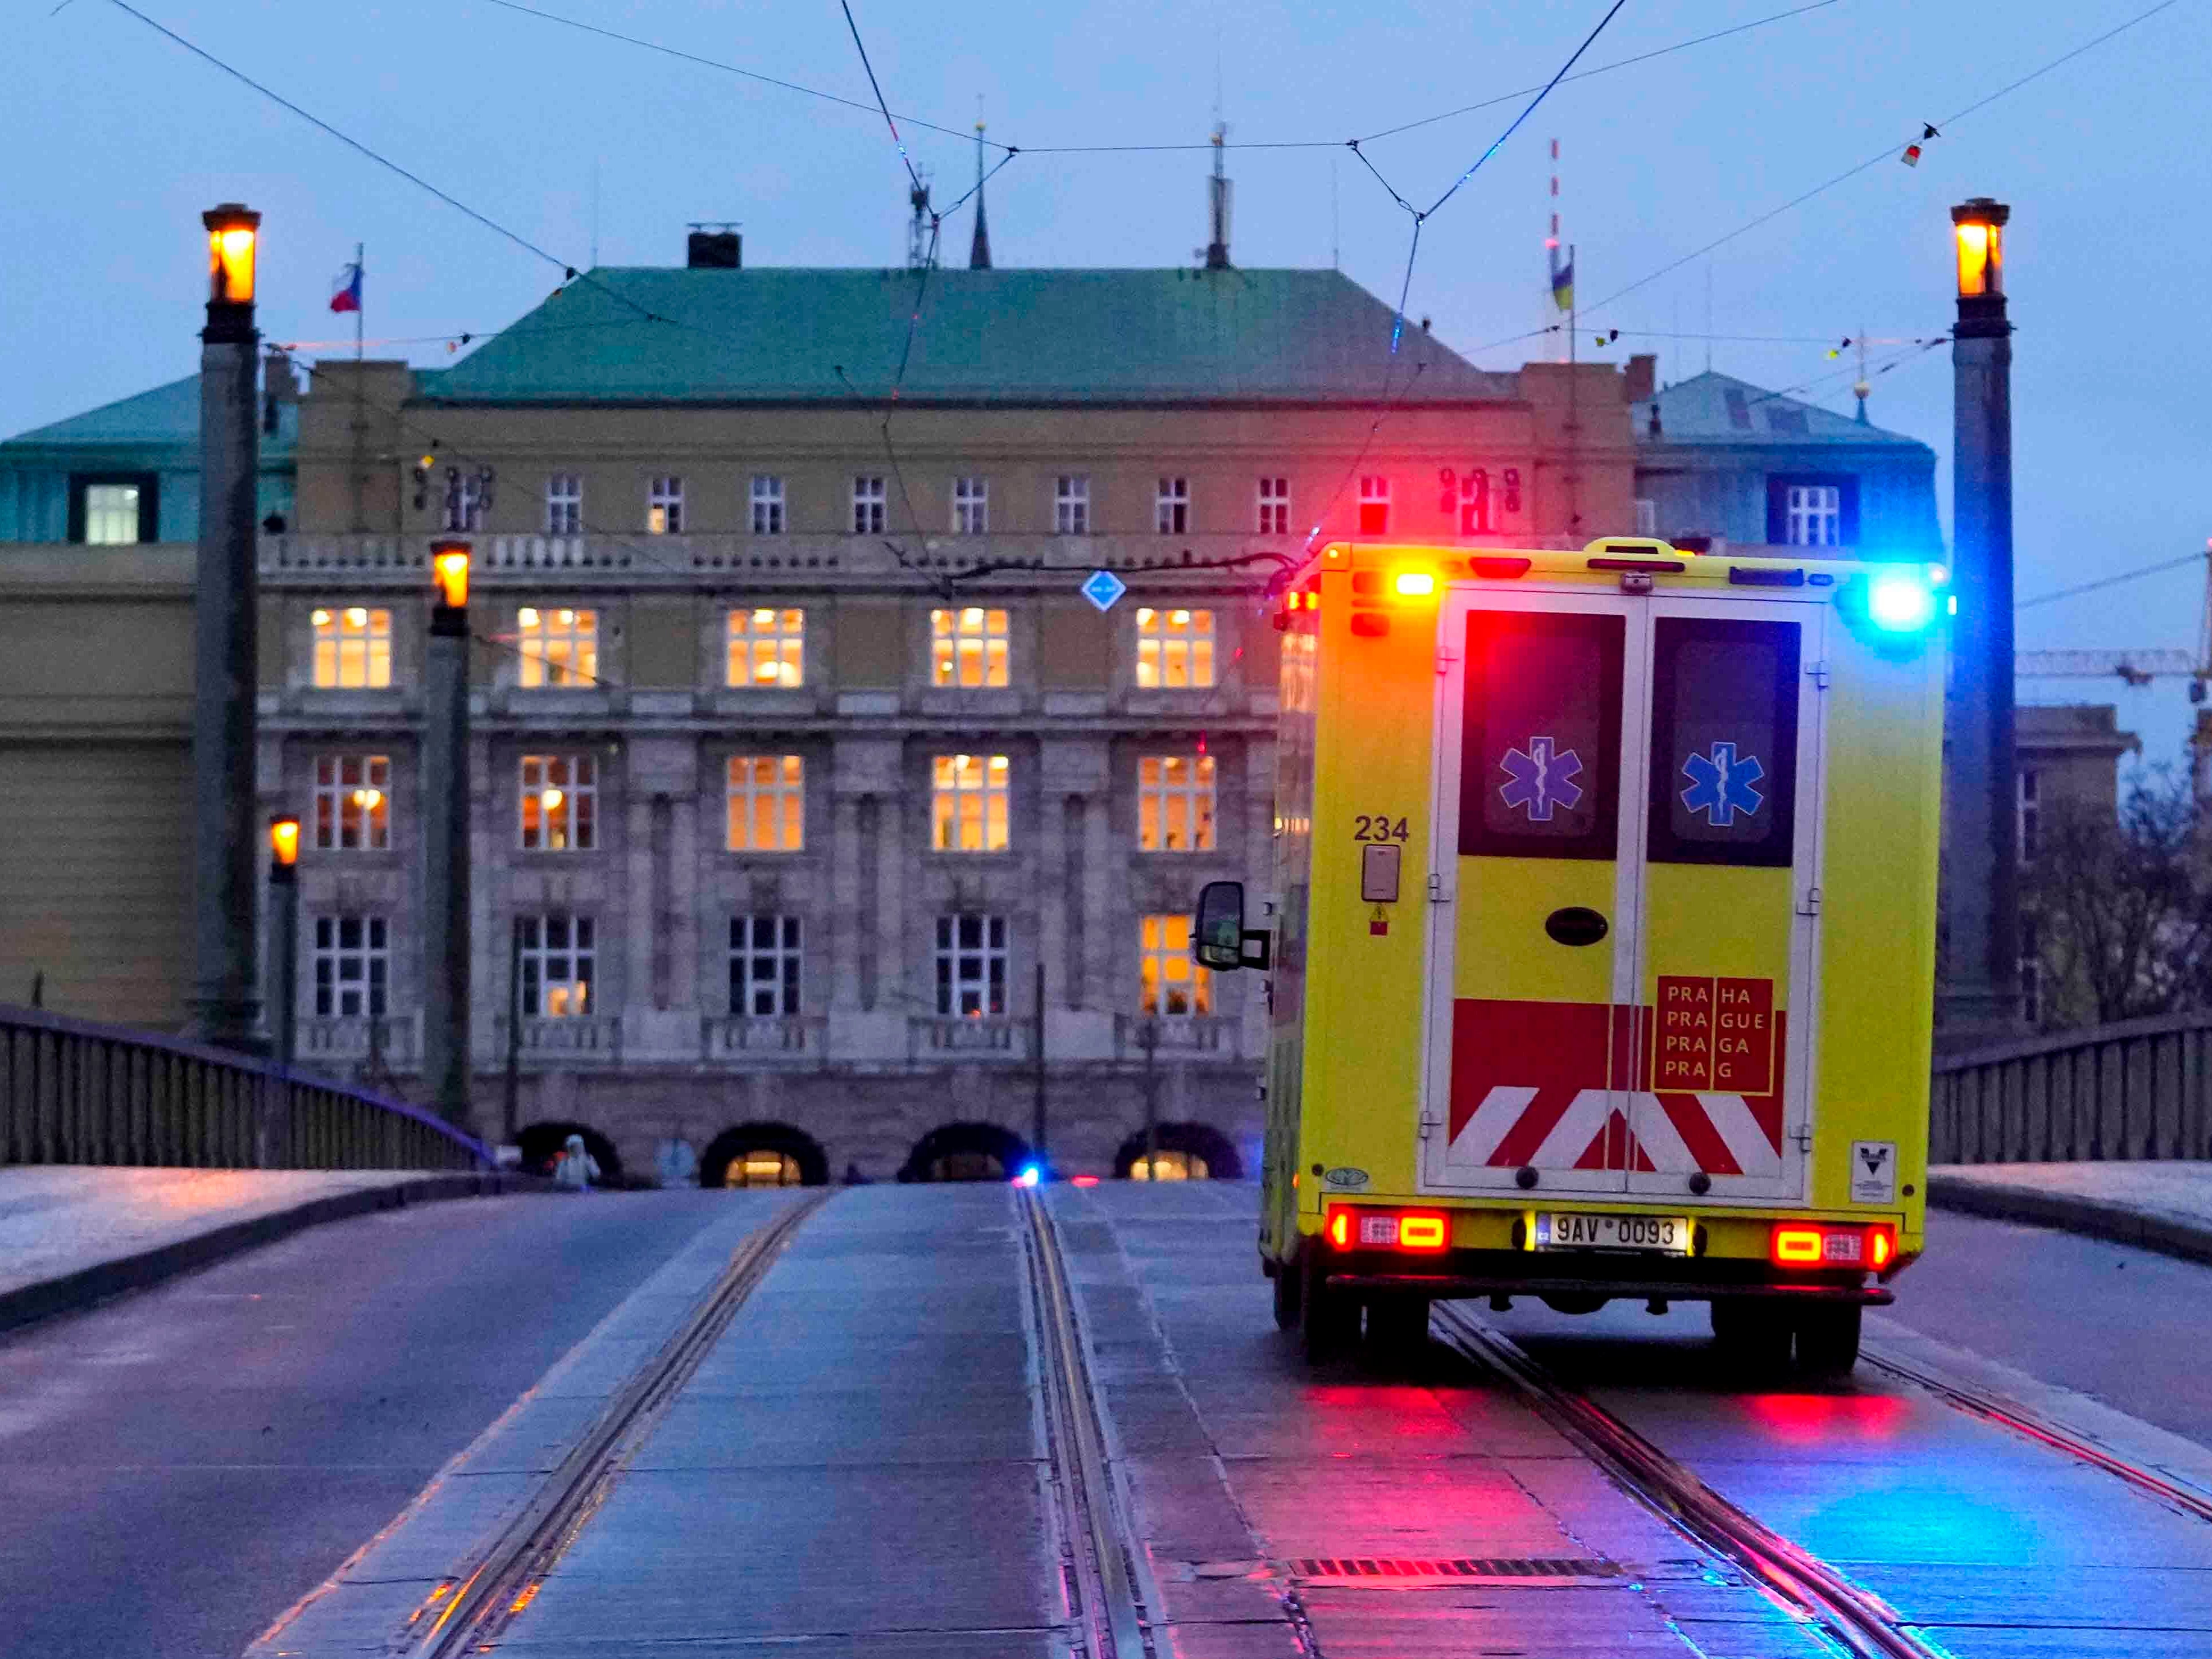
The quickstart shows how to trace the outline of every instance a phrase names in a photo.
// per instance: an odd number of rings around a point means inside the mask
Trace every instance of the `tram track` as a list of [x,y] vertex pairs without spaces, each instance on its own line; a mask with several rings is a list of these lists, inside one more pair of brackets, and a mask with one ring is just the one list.
[[546,1576],[611,1492],[628,1459],[657,1425],[666,1407],[679,1395],[802,1224],[828,1203],[835,1191],[823,1190],[799,1200],[742,1240],[724,1269],[663,1346],[629,1378],[524,1509],[478,1556],[449,1577],[411,1620],[422,1631],[399,1650],[411,1659],[442,1659],[484,1649],[531,1603]]
[[1860,1659],[1947,1659],[1942,1649],[1923,1640],[1889,1604],[1717,1493],[1686,1468],[1583,1394],[1565,1386],[1504,1333],[1450,1304],[1437,1304],[1432,1312],[1432,1328],[1450,1348],[1512,1383],[1538,1412],[1618,1485],[1704,1550],[1726,1559]]
[[1142,1548],[1132,1533],[1109,1466],[1103,1425],[1083,1345],[1079,1320],[1054,1226],[1040,1192],[1020,1188],[1016,1197],[1024,1212],[1031,1291],[1037,1319],[1043,1391],[1055,1491],[1060,1506],[1070,1603],[1083,1632],[1090,1659],[1154,1659],[1150,1613],[1139,1588],[1137,1564]]

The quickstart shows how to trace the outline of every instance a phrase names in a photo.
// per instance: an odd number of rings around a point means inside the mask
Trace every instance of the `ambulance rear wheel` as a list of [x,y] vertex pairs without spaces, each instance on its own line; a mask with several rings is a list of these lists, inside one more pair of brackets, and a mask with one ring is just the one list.
[[1756,1375],[1768,1375],[1787,1368],[1794,1328],[1785,1312],[1771,1299],[1756,1297],[1717,1297],[1711,1304],[1711,1318],[1717,1345],[1730,1366]]
[[1272,1279],[1274,1322],[1279,1330],[1289,1331],[1298,1328],[1302,1302],[1303,1274],[1297,1265],[1285,1266],[1279,1263]]
[[1860,1350],[1863,1309],[1858,1304],[1829,1304],[1799,1310],[1796,1334],[1797,1367],[1801,1374],[1811,1378],[1837,1380],[1848,1376],[1856,1366]]
[[1309,1363],[1322,1364],[1340,1357],[1352,1346],[1359,1333],[1360,1302],[1348,1291],[1327,1285],[1316,1254],[1310,1251],[1302,1262],[1299,1328],[1303,1352]]

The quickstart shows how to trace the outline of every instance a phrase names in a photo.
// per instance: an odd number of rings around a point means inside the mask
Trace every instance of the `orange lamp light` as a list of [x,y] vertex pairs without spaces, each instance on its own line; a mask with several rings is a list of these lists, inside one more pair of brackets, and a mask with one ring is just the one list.
[[456,610],[466,608],[471,553],[465,544],[442,542],[434,545],[432,556],[433,574],[441,606]]
[[255,295],[256,257],[260,215],[238,204],[224,204],[202,215],[209,235],[210,302],[243,306],[253,304]]
[[1408,598],[1423,598],[1433,596],[1437,590],[1437,580],[1433,573],[1424,571],[1404,571],[1397,574],[1393,579],[1393,589],[1398,596]]
[[2002,295],[2002,233],[2010,213],[2008,207],[1987,198],[1978,198],[1952,209],[1956,246],[1958,294],[1961,299]]
[[301,823],[296,816],[283,815],[271,817],[269,825],[269,836],[271,853],[276,865],[288,868],[295,866],[299,852]]

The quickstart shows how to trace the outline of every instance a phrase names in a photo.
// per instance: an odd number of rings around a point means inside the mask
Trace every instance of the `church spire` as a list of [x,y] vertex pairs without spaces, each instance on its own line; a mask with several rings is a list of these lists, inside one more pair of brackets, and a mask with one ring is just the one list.
[[988,270],[993,268],[983,191],[984,176],[984,124],[980,118],[975,125],[976,142],[976,209],[969,268],[977,270]]

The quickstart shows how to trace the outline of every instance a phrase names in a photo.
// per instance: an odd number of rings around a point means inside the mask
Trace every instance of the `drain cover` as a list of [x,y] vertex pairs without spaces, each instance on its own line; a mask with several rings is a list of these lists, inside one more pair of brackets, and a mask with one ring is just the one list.
[[1310,1558],[1286,1563],[1293,1575],[1303,1578],[1352,1581],[1423,1579],[1445,1581],[1486,1580],[1555,1582],[1618,1578],[1621,1570],[1613,1563],[1601,1559],[1556,1558],[1417,1559],[1348,1558]]

